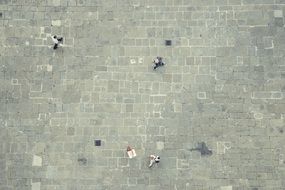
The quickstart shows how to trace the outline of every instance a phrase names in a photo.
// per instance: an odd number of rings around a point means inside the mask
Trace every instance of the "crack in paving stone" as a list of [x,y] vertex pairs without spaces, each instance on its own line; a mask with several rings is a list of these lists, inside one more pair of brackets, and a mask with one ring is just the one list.
[[189,149],[191,150],[189,151],[199,151],[203,157],[204,156],[210,155],[208,156],[212,155],[212,151],[207,148],[209,147],[207,147],[205,142],[202,142],[198,143],[198,144],[196,148]]

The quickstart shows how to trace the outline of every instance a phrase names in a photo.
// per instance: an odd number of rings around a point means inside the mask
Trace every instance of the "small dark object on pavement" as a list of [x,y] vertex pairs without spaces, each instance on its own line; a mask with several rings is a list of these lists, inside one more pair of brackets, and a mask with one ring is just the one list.
[[95,140],[94,142],[95,146],[101,146],[101,140]]
[[172,45],[172,41],[170,40],[165,40],[165,45],[167,46],[171,46]]

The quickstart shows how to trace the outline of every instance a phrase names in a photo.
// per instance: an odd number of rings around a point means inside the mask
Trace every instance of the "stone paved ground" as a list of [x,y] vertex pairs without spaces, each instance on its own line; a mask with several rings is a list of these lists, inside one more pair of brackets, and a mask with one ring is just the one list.
[[[0,190],[193,190],[285,190],[285,185],[285,61],[284,57],[285,43],[284,18],[285,12],[285,0],[0,0],[0,144]],[[50,34],[64,35],[64,47],[53,51]],[[147,156],[152,153],[161,155],[161,164],[151,170],[147,166]],[[167,65],[153,72],[150,61],[157,55],[164,57]],[[203,142],[213,153],[203,156],[194,149]],[[139,156],[129,160],[125,152],[127,145],[133,146]],[[94,147],[94,139],[103,141],[101,147]],[[172,40],[172,46],[165,47],[165,40]]]

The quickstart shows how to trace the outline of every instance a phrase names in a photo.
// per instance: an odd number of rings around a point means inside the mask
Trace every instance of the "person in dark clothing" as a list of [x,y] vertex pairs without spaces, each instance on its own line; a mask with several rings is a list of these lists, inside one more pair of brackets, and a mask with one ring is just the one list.
[[162,62],[162,57],[158,57],[154,59],[153,62],[155,64],[153,69],[155,70],[156,69],[159,67],[164,65],[163,60]]
[[53,38],[52,39],[54,43],[54,47],[53,48],[54,50],[57,49],[59,44],[61,43],[62,45],[63,41],[63,37],[59,38],[55,35],[51,37]]

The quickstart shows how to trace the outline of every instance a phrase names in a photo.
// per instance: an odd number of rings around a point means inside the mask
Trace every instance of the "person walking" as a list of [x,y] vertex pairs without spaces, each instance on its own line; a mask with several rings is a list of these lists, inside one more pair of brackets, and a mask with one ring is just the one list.
[[151,155],[149,156],[150,160],[149,168],[151,168],[154,164],[158,164],[160,161],[160,157],[159,156]]
[[59,44],[61,43],[62,45],[63,41],[63,37],[59,38],[55,35],[51,37],[53,38],[52,39],[54,43],[54,47],[53,48],[54,50],[57,49]]
[[154,65],[155,64],[153,69],[155,70],[156,69],[159,67],[164,65],[164,62],[162,61],[162,57],[156,57],[153,61]]

